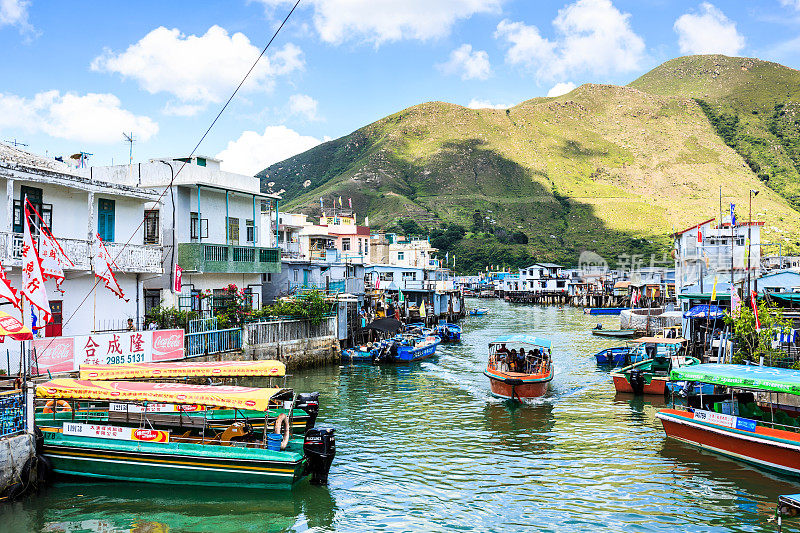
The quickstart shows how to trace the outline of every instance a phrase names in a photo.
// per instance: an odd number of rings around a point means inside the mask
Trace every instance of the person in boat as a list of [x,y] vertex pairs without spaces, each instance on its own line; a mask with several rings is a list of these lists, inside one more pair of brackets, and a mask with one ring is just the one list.
[[595,327],[592,329],[597,330],[602,330],[603,328],[602,324],[601,323],[597,323]]
[[526,354],[524,348],[520,348],[519,352],[517,356],[517,365],[518,371],[522,372],[527,373],[526,362]]
[[504,343],[497,350],[494,355],[495,363],[497,370],[502,371],[508,371],[507,357],[510,353],[508,349]]
[[510,371],[514,372],[518,372],[519,370],[517,363],[517,354],[516,349],[512,349],[507,356],[507,361]]

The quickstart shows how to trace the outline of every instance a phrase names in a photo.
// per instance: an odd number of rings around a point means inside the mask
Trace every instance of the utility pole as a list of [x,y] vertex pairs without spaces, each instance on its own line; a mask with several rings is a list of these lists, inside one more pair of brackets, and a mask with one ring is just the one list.
[[751,257],[750,255],[751,251],[751,240],[752,218],[752,200],[760,191],[751,189],[749,191],[749,205],[748,228],[748,237],[747,260],[746,268],[747,276],[747,296],[749,299],[751,292],[751,275],[750,271]]

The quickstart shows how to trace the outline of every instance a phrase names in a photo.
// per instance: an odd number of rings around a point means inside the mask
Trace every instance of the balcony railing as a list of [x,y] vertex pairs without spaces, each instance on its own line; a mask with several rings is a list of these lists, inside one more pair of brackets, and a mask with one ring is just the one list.
[[180,243],[178,247],[178,257],[179,263],[184,270],[205,273],[279,273],[281,266],[281,250],[277,248],[269,248],[238,246],[209,243]]
[[[162,273],[162,246],[115,243],[106,243],[105,245],[116,266],[115,270],[125,272]],[[67,256],[74,264],[66,266],[64,270],[91,270],[91,246],[88,240],[61,238],[56,238]],[[0,232],[0,257],[3,257],[3,264],[11,266],[21,266],[23,234]]]

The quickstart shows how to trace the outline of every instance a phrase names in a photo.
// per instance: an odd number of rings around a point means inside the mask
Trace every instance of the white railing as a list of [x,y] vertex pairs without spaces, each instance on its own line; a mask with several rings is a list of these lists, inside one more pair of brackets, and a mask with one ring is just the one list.
[[331,316],[323,319],[316,323],[310,320],[300,319],[280,320],[249,323],[244,325],[245,335],[245,344],[250,345],[276,344],[300,340],[308,340],[316,338],[335,337],[337,333],[336,328],[336,316]]
[[[114,243],[106,243],[106,247],[111,257],[115,262],[117,270],[125,272],[162,273],[162,246]],[[64,238],[56,238],[67,256],[75,266],[70,265],[64,270],[89,270],[91,266],[91,246],[87,240]],[[22,253],[22,234],[14,233],[0,232],[0,255],[3,259],[3,264],[9,266],[20,266]]]

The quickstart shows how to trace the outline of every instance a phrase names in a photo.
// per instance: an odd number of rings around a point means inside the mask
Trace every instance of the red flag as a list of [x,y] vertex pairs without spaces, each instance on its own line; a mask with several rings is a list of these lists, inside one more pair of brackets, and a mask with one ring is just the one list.
[[756,325],[756,332],[760,332],[761,327],[760,322],[758,315],[757,304],[756,292],[751,290],[751,305],[754,313]]
[[52,318],[49,302],[44,283],[40,259],[35,248],[31,234],[29,221],[30,213],[26,205],[24,212],[24,227],[22,255],[22,284],[21,293],[30,301],[31,305],[38,309],[43,313],[42,318],[45,323],[51,322]]
[[701,228],[698,224],[697,229],[697,241],[698,243],[702,243],[703,238],[702,235]]
[[11,303],[15,307],[22,312],[22,308],[20,298],[16,291],[11,285],[4,272],[1,263],[0,266],[0,298],[4,299]]
[[100,234],[96,234],[94,242],[92,243],[93,251],[93,260],[92,260],[95,276],[100,278],[105,282],[105,286],[120,298],[128,301],[125,297],[123,292],[112,270],[111,266],[113,262],[99,235]]
[[349,208],[352,209],[352,198],[349,198]]
[[174,278],[174,283],[173,290],[176,294],[180,294],[182,290],[182,275],[183,269],[176,263],[175,267]]

